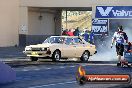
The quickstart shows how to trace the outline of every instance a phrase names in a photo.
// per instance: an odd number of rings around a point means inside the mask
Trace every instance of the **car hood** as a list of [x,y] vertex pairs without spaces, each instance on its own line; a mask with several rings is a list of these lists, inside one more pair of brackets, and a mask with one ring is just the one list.
[[27,46],[26,47],[38,48],[41,47],[49,47],[53,45],[48,43],[42,43],[44,44],[40,44]]

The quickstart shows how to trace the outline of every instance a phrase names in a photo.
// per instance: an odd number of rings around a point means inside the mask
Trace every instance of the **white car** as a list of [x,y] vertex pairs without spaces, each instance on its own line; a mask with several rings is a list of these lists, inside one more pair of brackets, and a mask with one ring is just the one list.
[[39,59],[37,58],[49,57],[54,61],[58,61],[62,58],[78,58],[82,61],[87,62],[90,56],[95,54],[96,52],[97,54],[96,47],[97,46],[88,43],[84,40],[81,38],[77,36],[52,36],[48,38],[41,44],[26,46],[25,49],[24,53],[28,56],[30,57],[31,61],[36,61]]

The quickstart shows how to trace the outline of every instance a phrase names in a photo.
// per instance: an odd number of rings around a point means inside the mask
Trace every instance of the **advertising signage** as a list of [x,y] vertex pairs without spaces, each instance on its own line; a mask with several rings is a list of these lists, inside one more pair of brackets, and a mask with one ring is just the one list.
[[108,19],[92,19],[92,30],[95,36],[96,35],[102,35],[103,34],[108,35]]
[[132,18],[132,6],[96,6],[96,11],[95,18]]

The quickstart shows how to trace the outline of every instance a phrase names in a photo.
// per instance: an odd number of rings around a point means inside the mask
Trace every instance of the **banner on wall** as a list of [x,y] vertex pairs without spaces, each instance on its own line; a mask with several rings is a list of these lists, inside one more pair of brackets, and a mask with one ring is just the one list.
[[95,18],[132,18],[132,6],[96,6],[96,11]]
[[107,35],[108,35],[108,19],[92,19],[92,30],[95,36],[96,35],[103,35],[101,34],[105,35],[104,34]]

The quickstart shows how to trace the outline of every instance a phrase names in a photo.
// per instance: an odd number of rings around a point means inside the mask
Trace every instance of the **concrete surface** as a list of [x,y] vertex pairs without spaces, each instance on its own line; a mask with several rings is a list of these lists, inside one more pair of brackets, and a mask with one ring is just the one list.
[[11,67],[6,64],[5,64],[2,62],[0,62],[0,84],[5,84],[10,82],[14,82],[16,79],[16,73]]
[[106,65],[86,64],[81,63],[79,64],[74,64],[70,63],[72,64],[63,64],[43,65],[33,66],[35,65],[29,66],[25,66],[14,68],[13,68],[16,72],[17,77],[16,78],[16,82],[4,85],[0,85],[0,88],[131,88],[131,86],[132,84],[86,84],[82,86],[78,85],[75,78],[75,74],[79,65],[83,65],[87,72],[87,74],[130,74],[132,77],[132,68],[122,68],[118,67],[115,65]]

